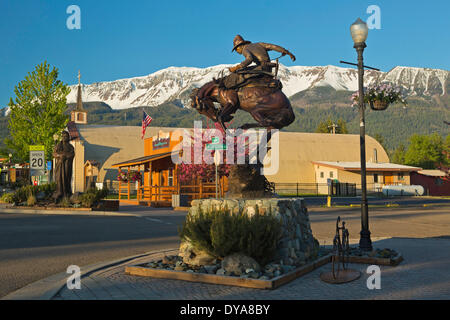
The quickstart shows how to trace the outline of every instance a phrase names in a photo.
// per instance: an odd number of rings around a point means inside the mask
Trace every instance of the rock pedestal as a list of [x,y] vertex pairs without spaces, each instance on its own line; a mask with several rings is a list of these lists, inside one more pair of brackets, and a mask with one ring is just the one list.
[[[263,215],[272,213],[278,220],[282,222],[282,236],[277,245],[277,249],[273,261],[282,264],[299,266],[305,264],[307,260],[313,259],[317,256],[319,245],[318,241],[314,238],[311,230],[309,218],[305,204],[304,199],[298,198],[264,198],[262,199],[207,199],[193,200],[188,214],[194,215],[200,210],[207,212],[216,209],[227,209],[235,214],[242,212],[250,216],[257,214]],[[180,255],[193,256],[197,255],[191,250],[187,255],[186,251],[187,243],[182,243],[180,250]]]

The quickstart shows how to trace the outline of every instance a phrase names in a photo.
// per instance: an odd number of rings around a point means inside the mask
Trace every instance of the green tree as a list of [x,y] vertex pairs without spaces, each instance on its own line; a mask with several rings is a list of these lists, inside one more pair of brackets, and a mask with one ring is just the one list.
[[450,135],[447,135],[445,140],[444,143],[443,152],[444,160],[444,164],[448,166],[450,166]]
[[429,135],[420,135],[414,134],[410,139],[410,144],[405,154],[405,164],[415,166],[421,167],[425,169],[432,169],[446,160],[444,156],[444,142],[442,137],[436,133]]
[[45,145],[45,150],[46,158],[51,160],[54,141],[53,135],[60,133],[66,125],[68,121],[68,117],[63,113],[66,109],[66,97],[70,91],[67,85],[58,80],[58,70],[54,67],[50,71],[50,66],[46,61],[36,66],[34,71],[28,73],[24,80],[18,83],[14,90],[16,97],[13,101],[12,97],[8,105],[11,111],[8,125],[11,136],[5,139],[6,145],[15,152],[15,156],[19,159],[23,160],[27,160],[29,156],[29,145]]
[[329,118],[325,121],[321,121],[318,126],[315,132],[318,133],[332,133],[333,131],[333,127],[335,124],[335,133],[338,134],[347,134],[348,130],[346,126],[346,122],[342,119],[339,119],[336,123]]
[[404,144],[399,144],[399,146],[394,150],[391,160],[392,158],[392,162],[398,164],[405,164],[405,157],[406,149]]

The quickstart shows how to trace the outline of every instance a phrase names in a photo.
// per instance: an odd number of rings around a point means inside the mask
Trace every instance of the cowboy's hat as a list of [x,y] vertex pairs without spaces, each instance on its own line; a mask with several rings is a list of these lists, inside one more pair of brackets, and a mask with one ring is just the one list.
[[237,48],[238,47],[242,45],[248,44],[252,43],[249,41],[245,41],[240,35],[236,35],[236,36],[233,41],[234,48],[233,46],[232,52],[236,50]]

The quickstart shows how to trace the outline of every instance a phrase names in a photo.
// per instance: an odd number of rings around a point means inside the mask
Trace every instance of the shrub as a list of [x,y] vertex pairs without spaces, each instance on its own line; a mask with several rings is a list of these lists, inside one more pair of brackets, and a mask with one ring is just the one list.
[[28,198],[27,199],[27,205],[30,206],[34,206],[37,202],[37,200],[35,196],[31,194],[30,194]]
[[36,194],[39,190],[39,186],[29,185],[21,187],[14,192],[14,201],[15,203],[19,203],[26,202],[31,195],[35,196]]
[[52,183],[40,185],[39,187],[39,191],[41,191],[45,193],[46,198],[50,197],[55,191],[56,189],[56,184],[57,183],[53,182]]
[[14,195],[14,202],[17,203],[27,202],[29,197],[32,196],[36,196],[37,193],[41,192],[41,191],[45,193],[45,197],[47,198],[51,196],[54,192],[56,189],[56,183],[52,183],[48,184],[45,184],[37,186],[33,185],[29,185],[23,186],[15,190]]
[[208,213],[204,213],[200,210],[198,214],[187,216],[180,233],[182,240],[190,241],[195,248],[203,250],[216,257],[222,258],[233,253],[239,252],[254,258],[259,264],[263,265],[272,260],[276,250],[277,243],[281,235],[281,224],[272,214],[260,215],[256,214],[251,217],[241,212],[237,214],[232,214],[228,209],[223,210],[214,210]]
[[67,208],[70,207],[71,203],[70,204],[70,199],[68,197],[64,197],[60,202],[61,203],[59,203],[61,207]]
[[91,208],[96,202],[96,194],[91,192],[86,192],[80,196],[81,203],[83,207]]
[[198,249],[203,250],[214,256],[218,256],[214,252],[211,239],[211,227],[214,217],[215,212],[206,212],[206,213],[199,209],[199,212],[195,215],[188,214],[184,223],[181,230],[179,230],[180,236],[182,240],[186,240],[190,242],[194,247]]
[[10,192],[12,193],[4,193],[1,197],[1,201],[5,203],[14,203],[14,193]]
[[80,200],[83,206],[86,207],[90,207],[88,208],[95,206],[100,200],[105,198],[108,194],[109,190],[105,188],[100,190],[95,188],[90,188],[84,193],[80,196]]

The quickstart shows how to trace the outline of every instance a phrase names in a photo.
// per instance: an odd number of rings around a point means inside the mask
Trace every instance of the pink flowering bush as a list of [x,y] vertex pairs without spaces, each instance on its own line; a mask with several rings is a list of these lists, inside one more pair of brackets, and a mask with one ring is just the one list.
[[[202,144],[196,144],[191,141],[190,144],[190,159],[185,159],[179,166],[179,178],[182,183],[188,183],[194,181],[198,178],[202,180],[215,180],[215,164],[208,164],[204,161],[203,156],[205,153],[210,155],[213,159],[215,150],[206,150],[206,145],[211,143],[211,137],[207,137],[207,133],[202,133]],[[221,161],[223,163],[218,166],[218,177],[228,176],[230,171],[230,165],[224,163],[226,158]],[[194,164],[194,152],[199,152],[202,156],[202,163],[198,164]],[[226,151],[223,151],[224,156],[225,155]],[[191,137],[192,141],[195,138]]]
[[[400,87],[393,85],[389,83],[383,83],[379,84],[374,84],[370,85],[364,89],[364,102],[368,103],[378,101],[383,102],[388,104],[396,102],[400,102],[406,106],[407,104]],[[352,107],[358,106],[359,102],[359,93],[355,92],[351,98],[352,103]]]

